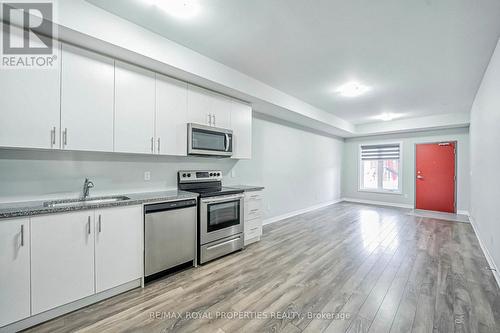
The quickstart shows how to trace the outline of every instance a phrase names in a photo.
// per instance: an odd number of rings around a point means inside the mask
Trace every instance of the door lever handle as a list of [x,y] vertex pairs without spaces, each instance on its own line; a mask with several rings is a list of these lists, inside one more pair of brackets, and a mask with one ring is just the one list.
[[415,178],[419,179],[423,179],[424,177],[420,175],[416,175],[418,176]]

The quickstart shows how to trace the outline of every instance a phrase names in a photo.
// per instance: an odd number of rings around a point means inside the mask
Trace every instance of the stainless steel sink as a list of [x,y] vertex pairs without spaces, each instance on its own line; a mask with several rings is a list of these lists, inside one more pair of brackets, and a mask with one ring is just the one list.
[[64,207],[84,205],[89,205],[102,204],[123,201],[131,199],[125,196],[110,196],[108,197],[102,197],[82,199],[77,199],[57,200],[44,202],[44,207],[51,207],[55,208],[60,207]]

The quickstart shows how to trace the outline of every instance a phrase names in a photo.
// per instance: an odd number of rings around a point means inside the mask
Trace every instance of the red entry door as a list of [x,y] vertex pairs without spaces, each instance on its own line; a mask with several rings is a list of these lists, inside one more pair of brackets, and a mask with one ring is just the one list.
[[416,208],[419,209],[446,212],[455,213],[455,160],[456,142],[442,142],[444,143],[420,144],[416,144]]

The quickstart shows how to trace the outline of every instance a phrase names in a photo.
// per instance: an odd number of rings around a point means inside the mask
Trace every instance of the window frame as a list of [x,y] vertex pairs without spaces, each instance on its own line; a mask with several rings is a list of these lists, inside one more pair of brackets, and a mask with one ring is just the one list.
[[[403,141],[383,141],[381,142],[363,142],[358,145],[358,171],[358,192],[364,192],[373,193],[386,194],[403,195]],[[381,188],[373,189],[367,189],[362,187],[363,182],[362,165],[362,161],[361,157],[362,153],[362,146],[377,145],[389,144],[399,145],[400,156],[399,160],[398,177],[398,190],[385,190]]]

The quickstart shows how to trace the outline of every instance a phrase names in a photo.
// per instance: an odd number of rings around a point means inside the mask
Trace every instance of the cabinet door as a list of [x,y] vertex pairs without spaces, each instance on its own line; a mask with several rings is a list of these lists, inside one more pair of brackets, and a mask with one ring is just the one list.
[[31,241],[32,315],[48,310],[94,294],[94,211],[82,211],[72,213],[41,216],[31,218]]
[[211,125],[211,120],[210,116],[213,112],[213,104],[214,104],[212,95],[206,90],[202,88],[192,85],[188,85],[188,96],[187,100],[188,106],[188,121],[192,123],[196,123],[209,126]]
[[156,149],[159,154],[184,156],[187,155],[187,84],[183,82],[175,80],[159,74],[156,74],[156,118],[155,125]]
[[61,120],[62,148],[72,150],[113,151],[113,114],[114,92],[114,60],[64,43],[62,49],[62,75],[61,98]]
[[0,327],[27,317],[30,315],[30,264],[29,237],[30,233],[29,228],[29,219],[15,219],[0,222]]
[[133,206],[129,207],[113,208],[96,210],[96,249],[95,258],[96,280],[96,292],[100,292],[140,278],[143,274],[143,215],[141,206]]
[[213,115],[212,122],[212,126],[227,129],[231,128],[231,114],[234,108],[234,101],[225,96],[216,94],[212,94],[212,110]]
[[154,153],[154,125],[155,103],[155,75],[154,73],[132,65],[117,61],[115,63],[115,108],[114,147],[116,152],[140,153]]
[[252,109],[250,105],[237,102],[234,102],[233,112],[231,114],[231,127],[233,131],[233,154],[232,158],[237,159],[252,159]]
[[[25,69],[16,68],[8,69],[0,68],[0,146],[7,147],[42,148],[59,148],[60,104],[60,67],[58,63],[54,68],[42,69],[29,68]],[[22,40],[22,32],[18,32],[19,29],[12,27],[15,32],[11,34],[13,40]],[[60,44],[54,41],[54,52],[59,62],[60,56]],[[20,43],[15,41],[11,43]]]

